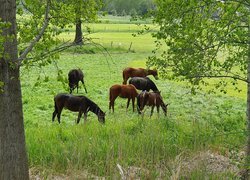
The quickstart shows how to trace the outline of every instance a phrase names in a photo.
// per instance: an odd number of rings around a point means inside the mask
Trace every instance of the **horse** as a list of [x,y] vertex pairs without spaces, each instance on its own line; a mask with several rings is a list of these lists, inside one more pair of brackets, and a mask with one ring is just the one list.
[[87,92],[87,90],[84,83],[84,75],[81,69],[73,69],[69,71],[68,76],[69,85],[70,91],[70,95],[74,89],[77,88],[77,94],[78,92],[78,85],[79,81],[81,81],[84,87],[86,94]]
[[56,114],[58,119],[59,125],[60,123],[60,118],[63,108],[65,108],[69,110],[74,112],[78,112],[77,125],[80,121],[80,117],[81,119],[82,114],[84,114],[84,122],[88,121],[87,120],[87,113],[90,111],[97,115],[98,119],[99,122],[104,124],[105,122],[105,114],[100,108],[98,105],[88,98],[84,96],[75,96],[70,94],[62,93],[61,94],[57,94],[54,98],[54,111],[52,117],[52,122],[54,121]]
[[169,105],[164,103],[161,94],[160,96],[160,92],[152,92],[142,91],[137,97],[137,110],[140,115],[146,105],[152,107],[150,117],[153,115],[153,111],[155,106],[157,107],[157,112],[159,116],[159,109],[160,105],[163,111],[165,116],[167,115],[167,106]]
[[128,67],[124,69],[123,72],[123,84],[127,84],[127,79],[128,81],[129,77],[145,77],[149,75],[153,75],[156,80],[158,79],[158,74],[157,70],[153,70],[141,68],[134,68]]
[[130,101],[132,98],[132,103],[133,111],[134,113],[134,106],[135,98],[136,98],[138,94],[134,85],[131,84],[127,85],[120,85],[116,84],[110,87],[109,96],[109,111],[112,107],[112,109],[114,113],[114,104],[115,100],[118,96],[122,98],[126,98],[128,99],[127,104],[127,109],[128,109]]
[[129,80],[129,84],[133,84],[136,88],[136,89],[145,91],[149,91],[150,89],[155,92],[158,92],[159,91],[156,85],[155,84],[150,78],[146,77],[133,77]]

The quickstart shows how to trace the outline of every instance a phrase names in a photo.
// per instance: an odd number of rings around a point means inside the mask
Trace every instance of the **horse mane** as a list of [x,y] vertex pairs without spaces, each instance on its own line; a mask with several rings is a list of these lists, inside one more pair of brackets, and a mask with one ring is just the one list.
[[148,81],[151,83],[152,87],[151,89],[154,91],[158,91],[159,92],[158,88],[157,87],[154,82],[150,79],[148,77]]
[[84,98],[89,107],[88,110],[89,110],[97,115],[98,115],[99,110],[101,112],[103,112],[97,104],[85,96],[79,96],[77,97]]

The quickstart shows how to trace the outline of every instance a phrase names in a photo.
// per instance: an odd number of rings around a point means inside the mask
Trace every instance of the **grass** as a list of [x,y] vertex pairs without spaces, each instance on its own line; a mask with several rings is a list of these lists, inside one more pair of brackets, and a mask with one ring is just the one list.
[[[92,35],[99,43],[103,43],[105,47],[109,46],[111,41],[116,42],[121,42],[124,46],[111,52],[111,57],[93,47],[89,48],[94,52],[86,55],[86,47],[68,50],[62,54],[59,60],[41,69],[32,66],[29,70],[23,68],[21,72],[26,138],[30,167],[38,168],[45,178],[50,174],[57,173],[65,174],[70,171],[86,170],[91,174],[104,177],[108,179],[119,179],[120,175],[116,165],[119,164],[125,168],[134,166],[149,170],[146,172],[141,171],[140,178],[145,179],[153,179],[157,178],[166,179],[173,175],[171,162],[180,154],[185,154],[186,159],[196,152],[208,150],[227,156],[228,152],[242,152],[246,138],[245,129],[246,124],[245,117],[246,102],[237,96],[215,95],[199,91],[197,95],[193,95],[184,86],[171,81],[161,79],[154,81],[161,91],[164,101],[170,104],[168,110],[168,116],[164,117],[161,110],[159,117],[156,112],[149,118],[150,110],[146,109],[144,117],[132,112],[132,106],[125,112],[126,100],[118,98],[115,103],[115,113],[110,113],[108,109],[108,95],[109,87],[115,83],[122,84],[122,69],[128,66],[145,67],[147,57],[150,53],[154,41],[149,35],[133,38],[129,32],[100,32]],[[85,94],[82,85],[78,94],[84,94],[98,104],[107,113],[105,126],[99,124],[95,115],[91,113],[88,114],[88,121],[85,125],[82,118],[79,125],[74,124],[78,114],[67,110],[63,110],[60,124],[51,121],[53,109],[53,98],[55,94],[68,91],[67,86],[67,74],[70,69],[80,67],[84,72],[88,94]],[[195,170],[189,177],[199,178],[206,177],[225,177],[225,175],[214,175],[207,172],[202,173]],[[63,81],[57,81],[58,66],[62,71]],[[134,53],[127,53],[127,45],[132,41]],[[72,39],[73,34],[71,33],[60,38]]]

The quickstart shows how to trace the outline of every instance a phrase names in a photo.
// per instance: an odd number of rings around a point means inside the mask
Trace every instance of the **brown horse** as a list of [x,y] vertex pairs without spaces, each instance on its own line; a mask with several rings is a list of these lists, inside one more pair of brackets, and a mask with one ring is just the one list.
[[163,111],[165,116],[167,115],[167,108],[168,104],[164,105],[166,104],[164,103],[161,95],[160,96],[160,92],[152,92],[142,91],[137,97],[137,109],[139,114],[141,114],[142,111],[146,105],[152,107],[150,117],[153,115],[153,111],[155,106],[157,107],[157,112],[159,116],[159,109],[160,105]]
[[133,112],[134,110],[134,106],[135,98],[136,98],[138,94],[134,85],[128,84],[130,85],[121,85],[115,84],[110,88],[109,101],[109,109],[113,108],[112,109],[114,113],[114,104],[115,100],[118,96],[122,98],[126,98],[128,99],[127,104],[127,109],[128,109],[131,98],[132,100]]
[[157,81],[158,77],[158,73],[157,70],[153,70],[141,68],[135,68],[127,67],[129,68],[125,68],[123,71],[123,84],[127,84],[127,80],[131,77],[145,77],[149,75],[153,75]]
[[70,95],[74,89],[77,88],[77,94],[78,92],[78,88],[79,84],[78,86],[79,81],[81,81],[84,87],[86,94],[87,92],[87,91],[86,87],[84,83],[84,75],[81,69],[73,69],[69,71],[68,76],[69,85],[70,91]]
[[71,111],[75,112],[79,112],[77,120],[77,125],[80,121],[80,117],[81,119],[82,114],[84,114],[84,120],[86,123],[87,117],[87,113],[90,111],[97,115],[99,122],[104,123],[105,123],[105,113],[101,110],[97,104],[96,104],[91,100],[84,96],[76,96],[69,94],[65,94],[61,93],[63,94],[58,94],[54,97],[55,109],[53,113],[52,120],[53,122],[55,117],[57,114],[58,121],[60,124],[60,118],[63,107]]

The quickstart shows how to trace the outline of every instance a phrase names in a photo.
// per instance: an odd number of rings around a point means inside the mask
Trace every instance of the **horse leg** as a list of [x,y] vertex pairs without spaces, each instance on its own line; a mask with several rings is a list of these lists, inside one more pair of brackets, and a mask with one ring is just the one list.
[[157,111],[158,117],[159,119],[159,105],[155,106],[157,107]]
[[132,98],[132,103],[133,111],[134,113],[134,107],[135,101],[135,97]]
[[58,122],[60,125],[60,118],[62,110],[62,108],[60,109],[59,107],[57,114]]
[[87,121],[87,112],[85,112],[84,115],[84,123],[88,122]]
[[126,85],[127,84],[127,80],[128,78],[123,71],[123,84]]
[[81,117],[83,113],[81,110],[80,110],[78,114],[77,123],[78,124],[79,124]]
[[130,100],[130,99],[129,97],[127,103],[127,107],[126,111],[127,111],[129,106]]
[[87,91],[83,78],[81,81],[84,87],[86,94],[87,92]]
[[151,109],[151,111],[150,118],[153,114],[154,108],[156,106],[153,105]]
[[[114,105],[115,99],[118,97],[113,98],[115,97],[110,97],[109,108],[110,111],[111,107],[114,114]],[[111,96],[111,95],[110,94],[110,96]]]
[[52,116],[52,122],[54,122],[54,119],[58,112],[58,110],[55,102],[54,109],[55,109]]
[[138,114],[141,114],[140,107],[140,98],[141,97],[137,96],[137,108]]

